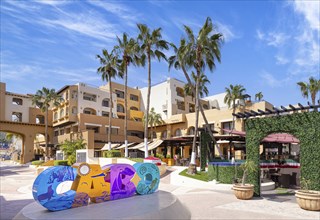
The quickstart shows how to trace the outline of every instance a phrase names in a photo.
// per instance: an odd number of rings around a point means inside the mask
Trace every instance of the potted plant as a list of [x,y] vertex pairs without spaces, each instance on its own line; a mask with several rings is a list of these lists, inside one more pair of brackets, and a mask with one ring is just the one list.
[[299,203],[300,208],[311,211],[320,211],[320,191],[310,190],[309,191],[310,187],[311,181],[304,178],[302,178],[300,182],[301,188],[301,190],[297,190],[295,193],[295,194],[297,201],[298,205]]
[[254,185],[252,184],[246,184],[246,180],[248,173],[254,172],[256,170],[256,166],[254,162],[253,161],[249,161],[247,160],[246,162],[240,165],[240,167],[243,171],[243,174],[241,183],[235,183],[232,188],[234,191],[235,196],[239,199],[246,200],[250,199],[253,197],[254,189]]

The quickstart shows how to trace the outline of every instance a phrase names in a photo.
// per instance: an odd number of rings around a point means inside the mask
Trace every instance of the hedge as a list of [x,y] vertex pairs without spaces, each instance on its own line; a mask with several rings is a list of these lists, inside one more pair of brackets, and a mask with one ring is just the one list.
[[68,161],[66,160],[55,160],[54,162],[54,166],[59,166],[60,165],[64,166],[68,166]]
[[111,150],[109,151],[104,151],[103,153],[103,157],[111,158],[114,157],[121,157],[121,153],[120,150]]
[[40,165],[44,163],[44,161],[36,160],[34,161],[32,161],[31,164],[34,165]]
[[242,178],[243,172],[243,170],[237,164],[236,169],[237,171],[235,175],[235,166],[228,166],[215,165],[209,164],[208,167],[208,177],[209,181],[215,180],[214,179],[220,183],[228,184],[232,184],[234,179],[238,179]]
[[259,150],[259,145],[261,140],[268,135],[272,133],[290,133],[300,140],[300,159],[301,179],[304,179],[310,182],[308,190],[320,190],[320,174],[319,170],[320,164],[320,112],[305,112],[303,113],[296,113],[271,117],[257,118],[253,118],[246,120],[245,126],[246,128],[246,147],[247,159],[254,161],[258,169],[254,172],[248,175],[248,182],[255,185],[255,195],[260,195],[260,181]]

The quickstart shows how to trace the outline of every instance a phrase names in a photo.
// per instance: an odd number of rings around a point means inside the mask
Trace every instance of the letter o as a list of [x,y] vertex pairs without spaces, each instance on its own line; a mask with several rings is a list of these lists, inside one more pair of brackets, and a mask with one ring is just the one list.
[[141,179],[138,183],[136,187],[136,192],[141,195],[150,194],[156,191],[158,188],[160,180],[160,174],[159,169],[155,164],[151,163],[136,163],[132,166],[135,168],[136,172]]

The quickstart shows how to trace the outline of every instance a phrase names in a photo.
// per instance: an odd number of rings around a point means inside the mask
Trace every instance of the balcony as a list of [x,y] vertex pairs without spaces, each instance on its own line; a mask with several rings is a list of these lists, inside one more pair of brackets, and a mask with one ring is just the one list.
[[130,110],[130,119],[137,120],[135,119],[141,120],[142,120],[142,119],[144,115],[145,114],[141,111],[134,110]]

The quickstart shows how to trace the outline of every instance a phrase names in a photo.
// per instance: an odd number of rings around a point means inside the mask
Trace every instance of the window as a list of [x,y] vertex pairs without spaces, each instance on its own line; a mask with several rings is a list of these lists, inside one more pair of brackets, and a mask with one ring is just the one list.
[[125,119],[125,116],[118,116],[119,119]]
[[61,109],[60,112],[60,118],[64,117],[64,109]]
[[155,138],[157,138],[156,132],[153,132],[153,138],[152,136],[153,140]]
[[12,100],[12,104],[17,105],[22,105],[23,104],[23,100],[19,98],[13,98]]
[[92,101],[96,102],[96,95],[87,93],[83,93],[83,99],[88,101]]
[[137,108],[133,106],[129,108],[131,109],[130,110],[138,111],[138,108]]
[[189,112],[192,112],[190,113],[195,112],[195,105],[190,103],[189,104]]
[[55,131],[54,132],[54,136],[58,136],[59,135],[59,131],[57,130]]
[[77,107],[73,106],[75,107],[72,107],[72,114],[77,114]]
[[180,110],[185,110],[185,102],[182,101],[178,101],[177,99],[177,108]]
[[177,96],[184,97],[184,90],[182,88],[178,87],[176,87]]
[[64,129],[61,129],[60,131],[60,135],[64,135]]
[[167,137],[167,131],[166,130],[162,132],[161,137],[162,139],[166,139]]
[[109,107],[109,100],[110,99],[106,98],[104,100],[103,98],[102,105],[104,107]]
[[90,108],[85,108],[83,111],[84,114],[96,115],[96,111],[94,109]]
[[138,101],[139,99],[137,95],[130,94],[130,100],[134,101]]
[[37,115],[36,118],[36,124],[44,124],[44,119],[45,119],[43,115]]
[[[116,128],[113,128],[112,126],[111,130],[111,134],[114,135],[118,135],[118,130],[120,129]],[[107,126],[106,131],[108,135],[108,132],[109,128]]]
[[13,112],[12,115],[12,121],[15,122],[22,122],[22,113],[18,112]]
[[54,115],[54,120],[57,120],[58,118],[58,112],[55,112]]
[[109,112],[103,111],[102,112],[102,116],[107,117],[109,117]]
[[207,104],[203,104],[203,108],[207,110],[208,108],[209,110],[209,106]]
[[124,98],[124,92],[119,90],[115,90],[115,92],[118,98]]
[[175,132],[175,136],[181,136],[181,129],[178,128]]
[[66,107],[66,116],[70,115],[69,114],[69,107]]
[[[222,129],[226,129],[231,130],[232,126],[232,122],[231,121],[229,122],[222,122]],[[223,134],[229,134],[223,130],[222,133]]]
[[124,109],[123,105],[119,104],[117,104],[117,112],[124,113],[125,112]]
[[194,135],[195,133],[195,126],[194,128],[193,126],[189,128],[188,131],[188,135]]
[[75,91],[73,90],[71,95],[72,99],[77,99],[77,91]]

